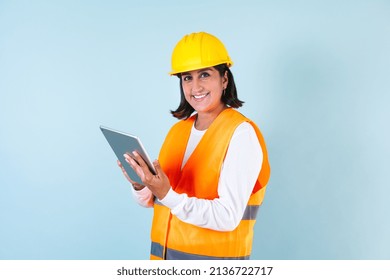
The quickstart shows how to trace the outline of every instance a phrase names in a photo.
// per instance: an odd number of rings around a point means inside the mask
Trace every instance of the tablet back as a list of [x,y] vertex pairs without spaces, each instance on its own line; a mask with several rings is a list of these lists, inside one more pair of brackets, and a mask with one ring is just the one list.
[[108,142],[114,152],[129,176],[132,180],[140,184],[143,184],[141,180],[131,167],[125,160],[124,156],[125,152],[131,156],[133,151],[137,151],[146,162],[150,170],[154,174],[156,174],[154,167],[151,162],[149,157],[140,140],[138,137],[106,127],[100,126],[101,130]]

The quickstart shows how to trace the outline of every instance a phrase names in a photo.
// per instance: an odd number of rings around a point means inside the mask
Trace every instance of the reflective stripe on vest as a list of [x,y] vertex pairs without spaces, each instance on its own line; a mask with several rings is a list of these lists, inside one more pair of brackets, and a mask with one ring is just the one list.
[[259,209],[259,205],[247,205],[247,206],[244,212],[242,220],[256,220],[256,217]]
[[[243,215],[242,220],[255,220],[259,209],[259,205],[247,205]],[[164,205],[157,199],[153,202],[158,205]]]
[[249,260],[250,256],[236,257],[214,257],[201,255],[193,254],[186,253],[175,250],[169,249],[169,247],[166,251],[166,255],[164,259],[163,254],[164,249],[162,245],[158,244],[159,243],[152,242],[151,247],[151,255],[152,255],[160,259],[173,260]]

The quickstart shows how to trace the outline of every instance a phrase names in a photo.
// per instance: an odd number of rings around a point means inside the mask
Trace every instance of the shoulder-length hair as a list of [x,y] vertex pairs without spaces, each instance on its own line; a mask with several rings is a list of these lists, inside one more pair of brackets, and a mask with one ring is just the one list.
[[[227,71],[228,83],[225,92],[221,97],[222,102],[230,107],[234,108],[238,108],[243,105],[244,101],[239,100],[237,95],[237,91],[232,73],[227,65],[228,64],[222,64],[214,66],[214,67],[219,73],[222,78]],[[181,74],[180,73],[176,75],[180,80],[180,96],[181,98],[180,103],[177,109],[173,111],[173,110],[170,111],[173,116],[179,119],[186,119],[190,117],[194,111],[193,107],[186,101],[183,89],[182,84]]]

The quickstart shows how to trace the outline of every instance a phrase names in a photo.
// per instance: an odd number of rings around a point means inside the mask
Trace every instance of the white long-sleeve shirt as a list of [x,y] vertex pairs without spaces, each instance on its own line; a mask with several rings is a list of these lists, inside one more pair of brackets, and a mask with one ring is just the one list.
[[[218,185],[218,193],[219,197],[211,200],[192,197],[188,197],[186,193],[180,194],[176,192],[171,188],[166,195],[160,202],[167,207],[171,209],[171,213],[181,220],[188,223],[201,227],[221,231],[230,231],[236,228],[241,220],[250,196],[260,171],[263,159],[263,154],[256,134],[252,126],[248,123],[244,122],[237,127],[229,144],[228,150],[222,168]],[[193,125],[182,165],[183,166],[190,156],[206,131],[199,131]],[[146,187],[139,191],[133,191],[134,196],[139,204],[145,207],[152,207],[154,198],[152,192]]]

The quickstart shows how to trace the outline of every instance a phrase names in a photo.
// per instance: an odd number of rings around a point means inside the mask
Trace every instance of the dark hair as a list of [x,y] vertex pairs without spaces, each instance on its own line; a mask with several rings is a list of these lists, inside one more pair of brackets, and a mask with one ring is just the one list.
[[[229,68],[226,64],[215,65],[214,67],[219,73],[222,78],[227,71],[228,83],[225,92],[221,97],[221,101],[225,104],[233,108],[238,108],[242,106],[244,102],[238,99],[236,86],[234,80],[233,75]],[[194,111],[193,107],[186,101],[183,89],[182,84],[181,74],[180,73],[176,75],[180,80],[180,94],[181,98],[180,103],[178,107],[175,111],[171,110],[171,114],[175,117],[179,119],[185,119],[189,118]]]

